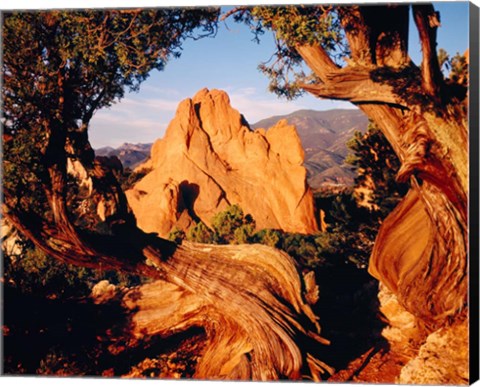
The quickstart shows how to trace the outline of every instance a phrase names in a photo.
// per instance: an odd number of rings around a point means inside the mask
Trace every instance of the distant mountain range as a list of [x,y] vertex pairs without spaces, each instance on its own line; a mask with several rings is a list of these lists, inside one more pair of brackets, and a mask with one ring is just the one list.
[[144,144],[146,143],[139,143],[135,144],[129,143],[123,143],[120,147],[116,148],[110,147],[109,146],[100,148],[95,150],[96,156],[108,156],[106,157],[117,156],[120,160],[124,168],[128,168],[133,169],[148,158],[150,154],[152,143]]
[[251,128],[269,128],[281,119],[286,119],[289,124],[295,125],[305,151],[305,163],[308,173],[308,179],[310,186],[314,189],[326,184],[352,185],[354,176],[350,166],[344,163],[348,150],[346,144],[353,136],[355,131],[365,132],[368,124],[368,118],[358,109],[334,109],[329,111],[299,110],[287,115],[270,117],[253,124]]
[[[305,163],[308,173],[308,180],[311,187],[315,189],[327,184],[352,185],[354,176],[350,166],[344,163],[348,150],[346,143],[352,138],[355,131],[365,132],[369,120],[360,110],[352,109],[334,109],[329,111],[299,110],[287,115],[269,117],[251,125],[252,129],[263,128],[269,128],[282,119],[286,119],[289,124],[295,125],[305,151]],[[135,144],[125,143],[118,148],[104,147],[95,150],[97,156],[117,156],[125,168],[133,169],[149,157],[152,143],[145,144],[141,143]]]

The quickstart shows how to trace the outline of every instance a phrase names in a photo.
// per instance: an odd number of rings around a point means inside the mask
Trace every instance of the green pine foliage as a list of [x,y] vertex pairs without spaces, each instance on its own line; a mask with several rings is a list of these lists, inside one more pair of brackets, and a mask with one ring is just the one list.
[[[214,243],[214,234],[204,223],[200,221],[193,226],[189,228],[186,234],[186,239],[189,241],[199,243]],[[178,234],[176,234],[176,235],[178,239]]]
[[468,67],[467,58],[463,55],[457,52],[452,58],[444,49],[440,48],[438,51],[438,59],[440,66],[444,71],[446,76],[449,80],[462,85],[467,86],[468,84]]
[[102,271],[63,263],[46,255],[31,243],[27,241],[21,244],[22,248],[21,254],[13,256],[3,252],[3,280],[5,285],[17,289],[22,293],[45,297],[51,299],[81,298],[89,295],[93,286],[101,280],[107,280],[111,283],[119,286],[130,287],[135,286],[148,280],[139,276],[115,271]]
[[[374,210],[359,206],[353,190],[345,190],[316,195],[317,206],[325,211],[328,228],[325,232],[321,232],[311,235],[284,232],[280,230],[268,229],[256,230],[256,222],[250,214],[246,214],[238,204],[230,206],[212,218],[209,226],[202,222],[198,222],[185,232],[178,229],[171,230],[170,239],[180,243],[183,239],[198,243],[223,244],[261,243],[284,251],[295,259],[302,271],[313,270],[318,273],[327,268],[340,268],[346,265],[362,269],[366,268],[377,231],[383,219],[399,201],[407,188],[396,183],[395,176],[400,163],[380,131],[371,125],[365,134],[356,134],[349,144],[352,154],[348,160],[357,171],[356,185],[362,184],[368,175],[373,179],[376,188],[372,198],[378,209]],[[16,288],[23,293],[32,294],[58,299],[84,297],[89,294],[93,285],[104,279],[121,286],[132,286],[144,282],[143,278],[118,273],[88,269],[64,264],[47,256],[28,242],[24,242],[22,253],[18,256],[4,255],[4,281],[6,285]],[[75,202],[70,202],[71,207],[75,209]]]
[[192,242],[218,244],[236,244],[251,243],[254,241],[255,227],[255,222],[250,214],[245,214],[239,205],[235,204],[226,208],[225,210],[218,213],[211,219],[211,227],[208,227],[204,222],[200,221],[189,228],[186,233],[175,228],[170,232],[169,239],[178,242],[184,239]]
[[213,217],[211,222],[214,236],[214,240],[217,244],[240,243],[247,243],[251,241],[251,238],[255,229],[255,222],[250,214],[245,214],[239,205],[235,204],[230,206],[224,211],[217,214]]
[[87,130],[94,113],[99,109],[110,106],[122,98],[127,90],[136,91],[153,70],[162,70],[170,59],[180,56],[182,43],[188,38],[196,38],[215,33],[219,9],[213,8],[160,8],[147,10],[61,10],[30,12],[16,11],[2,13],[2,64],[3,162],[4,170],[3,180],[5,200],[11,208],[48,220],[45,192],[51,182],[46,169],[53,164],[65,165],[61,151],[65,150],[72,159],[80,158],[85,168],[92,168],[94,153],[88,143]]
[[179,244],[188,237],[185,231],[176,227],[174,227],[170,232],[167,238],[167,239],[176,243]]
[[256,223],[250,214],[246,214],[237,203],[228,207],[214,216],[211,221],[211,228],[207,227],[204,223],[200,221],[188,229],[186,233],[177,229],[172,230],[168,239],[180,242],[183,238],[191,242],[217,244],[245,244],[258,243],[263,244],[283,250],[296,259],[302,266],[314,268],[324,263],[323,252],[318,247],[316,240],[319,236],[317,235],[308,235],[293,233],[287,233],[280,230],[268,229],[264,229],[257,231],[255,227]]
[[271,247],[278,248],[280,247],[282,243],[283,233],[281,230],[267,229],[262,229],[255,234],[255,240],[259,243],[261,243]]
[[376,215],[381,219],[385,218],[407,192],[408,185],[396,182],[396,175],[400,167],[400,162],[388,141],[380,130],[371,121],[365,133],[356,132],[351,140],[346,144],[352,152],[347,158],[346,162],[352,165],[357,172],[357,176],[355,180],[355,186],[362,186],[368,178],[373,182],[375,187],[371,199],[371,204],[379,209],[372,215]]
[[243,224],[239,227],[234,230],[233,239],[236,244],[244,244],[252,242],[255,231],[255,224],[253,223],[246,223],[248,224]]
[[379,129],[371,123],[365,133],[356,132],[347,145],[352,153],[347,157],[346,162],[352,165],[356,172],[355,187],[361,187],[368,181],[373,182],[373,190],[368,200],[369,207],[359,205],[359,199],[354,190],[348,190],[325,198],[317,195],[317,202],[321,201],[326,214],[326,222],[329,226],[328,230],[331,250],[344,260],[352,263],[361,268],[366,268],[380,226],[383,220],[395,207],[407,192],[409,186],[396,182],[396,175],[400,167],[400,163],[392,148],[385,137]]
[[[49,169],[56,168],[65,177],[66,158],[79,159],[87,170],[93,168],[94,153],[89,144],[87,133],[91,119],[97,110],[110,106],[122,98],[127,90],[136,92],[152,70],[163,70],[169,60],[180,56],[182,43],[189,38],[197,38],[215,33],[219,14],[219,8],[160,8],[154,9],[104,10],[55,10],[30,12],[10,11],[2,13],[2,88],[3,170],[2,181],[5,205],[23,215],[22,219],[40,228],[54,223],[47,198],[54,188]],[[4,276],[5,282],[24,291],[58,297],[87,294],[91,283],[106,278],[116,283],[132,284],[139,281],[132,277],[77,268],[54,261],[30,245],[19,257],[4,256],[5,267]],[[112,233],[106,224],[100,221],[96,213],[96,198],[89,196],[76,180],[68,176],[65,199],[72,222],[78,228],[103,234]],[[143,176],[140,172],[123,176],[125,188]]]
[[233,14],[234,21],[247,24],[254,35],[254,40],[258,42],[261,36],[267,31],[273,32],[276,44],[276,50],[269,60],[259,65],[259,70],[270,79],[269,89],[277,95],[288,99],[292,99],[304,93],[298,83],[307,83],[316,79],[315,75],[306,73],[303,61],[295,49],[296,44],[319,44],[329,52],[332,56],[340,61],[347,51],[346,44],[335,8],[327,5],[288,5],[284,6],[267,6],[239,7],[238,11]]

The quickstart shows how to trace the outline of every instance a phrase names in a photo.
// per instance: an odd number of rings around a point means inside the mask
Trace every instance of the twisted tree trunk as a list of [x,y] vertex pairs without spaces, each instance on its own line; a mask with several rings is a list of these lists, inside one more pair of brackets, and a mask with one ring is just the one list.
[[[302,299],[301,281],[290,258],[285,254],[262,245],[236,246],[217,246],[186,243],[179,247],[167,266],[176,266],[175,273],[182,273],[168,282],[160,281],[134,289],[123,298],[128,308],[134,311],[132,332],[135,336],[154,335],[167,336],[178,330],[182,331],[194,326],[203,327],[207,334],[207,346],[197,366],[195,378],[274,380],[284,377],[298,379],[307,374],[320,381],[320,374],[327,370],[333,372],[331,368],[304,351],[300,343],[310,341],[323,344],[329,343],[318,335],[319,325],[309,306]],[[195,266],[202,267],[198,271]]]
[[167,337],[195,326],[203,328],[207,335],[207,345],[198,363],[195,377],[213,379],[251,379],[256,380],[299,379],[306,375],[319,381],[323,372],[333,373],[332,369],[309,353],[309,348],[329,344],[320,334],[318,319],[305,300],[305,286],[294,261],[284,252],[262,245],[216,246],[185,243],[178,245],[138,229],[122,192],[110,170],[96,161],[88,172],[92,195],[109,210],[105,219],[111,231],[109,235],[102,235],[74,227],[66,204],[67,188],[66,155],[61,153],[65,146],[55,147],[58,157],[52,158],[43,182],[47,197],[52,216],[43,217],[15,206],[14,194],[6,190],[2,213],[22,234],[30,239],[47,254],[64,262],[91,268],[123,270],[156,279],[155,283],[142,286],[131,291],[124,297],[124,307],[130,312],[132,324],[124,327],[132,337],[139,338],[154,335]]
[[350,101],[356,105],[380,127],[397,154],[402,164],[397,179],[411,182],[410,192],[381,226],[370,261],[369,272],[392,290],[405,308],[433,328],[443,324],[448,317],[455,315],[467,305],[467,219],[468,185],[468,139],[465,90],[445,83],[436,58],[435,41],[438,16],[431,5],[414,5],[413,10],[423,52],[421,69],[417,68],[408,58],[408,6],[394,5],[377,7],[357,6],[342,8],[339,13],[351,51],[351,60],[346,68],[339,68],[319,45],[298,45],[297,51],[322,82],[302,86],[317,97]]
[[[48,201],[45,217],[19,205],[14,192],[4,189],[3,215],[19,230],[47,254],[62,261],[91,268],[126,270],[163,281],[143,286],[128,293],[124,300],[125,307],[131,311],[131,334],[139,339],[143,335],[169,335],[192,326],[202,326],[208,334],[208,345],[198,365],[196,376],[203,378],[220,378],[269,380],[283,378],[297,379],[306,374],[319,381],[321,373],[333,371],[310,353],[310,341],[327,344],[321,337],[317,318],[305,301],[303,282],[291,258],[277,250],[262,246],[213,246],[185,244],[179,246],[138,229],[122,191],[108,169],[92,161],[86,131],[70,130],[68,116],[57,122],[53,117],[42,122],[48,141],[44,156],[47,173],[37,176]],[[382,130],[402,162],[398,179],[411,182],[411,190],[404,200],[382,225],[370,263],[370,272],[394,291],[405,308],[432,327],[440,325],[467,305],[467,215],[468,179],[467,126],[463,105],[467,98],[463,87],[452,87],[443,81],[435,53],[435,30],[439,24],[432,6],[413,5],[416,24],[422,44],[423,58],[421,68],[417,68],[408,58],[408,6],[393,5],[374,7],[361,6],[341,7],[339,14],[351,50],[351,61],[347,67],[339,68],[318,44],[299,45],[296,50],[321,80],[318,84],[303,86],[306,90],[320,97],[351,101],[362,109]],[[105,220],[111,233],[103,235],[75,227],[67,205],[67,157],[74,157],[84,166],[91,181],[92,196],[109,205]]]

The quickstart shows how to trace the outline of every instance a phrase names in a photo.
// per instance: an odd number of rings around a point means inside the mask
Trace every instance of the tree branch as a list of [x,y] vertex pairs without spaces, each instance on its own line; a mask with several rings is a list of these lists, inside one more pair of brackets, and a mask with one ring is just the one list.
[[372,5],[365,6],[356,6],[340,7],[339,12],[340,20],[345,32],[351,53],[351,61],[357,65],[364,66],[374,65],[400,68],[406,65],[410,62],[408,54],[408,27],[409,7],[402,5]]
[[436,12],[431,4],[426,5],[422,4],[418,5],[412,5],[414,18],[419,34],[423,57],[421,66],[422,80],[422,85],[426,91],[431,97],[438,98],[440,89],[443,82],[443,78],[438,61],[436,50],[436,33],[438,26],[440,26],[439,14]]
[[394,92],[392,87],[383,82],[376,82],[372,80],[370,69],[358,67],[348,67],[324,75],[324,84],[306,84],[300,85],[303,89],[318,97],[323,98],[343,100],[358,104],[363,103],[378,103],[399,106],[407,109],[407,103],[399,96]]
[[315,74],[324,82],[328,74],[335,71],[338,71],[339,68],[324,49],[318,44],[298,44],[295,48],[298,53]]
[[[299,379],[304,366],[308,366],[313,377],[318,379],[318,374],[326,372],[333,373],[333,369],[319,360],[311,364],[319,345],[328,345],[329,341],[321,337],[318,319],[304,299],[302,291],[302,280],[292,258],[280,251],[263,245],[231,245],[217,246],[185,243],[177,247],[169,257],[165,257],[165,242],[158,237],[138,232],[130,238],[138,247],[137,254],[117,245],[121,239],[102,235],[99,240],[103,242],[105,250],[90,250],[87,245],[73,246],[67,241],[61,241],[58,249],[51,247],[52,238],[57,238],[54,228],[47,230],[43,222],[36,223],[33,218],[19,217],[4,206],[7,218],[46,253],[62,261],[88,267],[106,269],[111,268],[132,271],[152,278],[161,279],[169,283],[152,283],[130,292],[134,297],[126,299],[128,308],[135,310],[137,316],[132,327],[134,336],[169,335],[178,330],[182,331],[193,325],[202,326],[207,332],[208,344],[199,361],[195,376],[201,378],[275,380],[280,378]],[[29,226],[34,224],[38,226],[32,230]],[[130,259],[120,259],[131,254]]]
[[365,66],[372,65],[374,61],[375,52],[370,49],[370,39],[368,35],[369,29],[365,22],[365,18],[361,11],[361,7],[357,6],[348,6],[346,7],[339,7],[339,15],[341,24],[344,29],[345,33],[351,53],[351,58],[348,59],[356,64]]

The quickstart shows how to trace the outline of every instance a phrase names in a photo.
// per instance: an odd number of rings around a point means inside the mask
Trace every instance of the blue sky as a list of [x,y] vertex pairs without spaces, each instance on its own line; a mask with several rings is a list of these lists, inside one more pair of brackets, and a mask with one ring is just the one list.
[[[118,146],[124,142],[151,142],[163,136],[165,130],[175,113],[178,103],[185,98],[192,97],[199,90],[205,87],[222,89],[228,92],[233,106],[241,112],[250,123],[274,115],[287,114],[299,109],[309,109],[324,110],[335,108],[353,108],[351,104],[339,101],[320,100],[307,95],[293,101],[285,101],[268,92],[268,79],[256,69],[259,63],[268,60],[273,52],[273,37],[265,33],[260,45],[252,42],[252,36],[247,27],[228,20],[226,25],[222,23],[216,37],[185,42],[181,59],[172,60],[162,72],[154,71],[147,81],[143,83],[139,92],[127,94],[123,100],[112,107],[97,112],[91,122],[90,139],[93,146],[97,148],[105,145]],[[440,11],[442,25],[438,32],[438,47],[443,48],[453,55],[457,52],[463,53],[468,46],[468,2],[435,2],[435,8]],[[420,56],[417,33],[411,22],[410,53],[413,60],[418,64]]]

